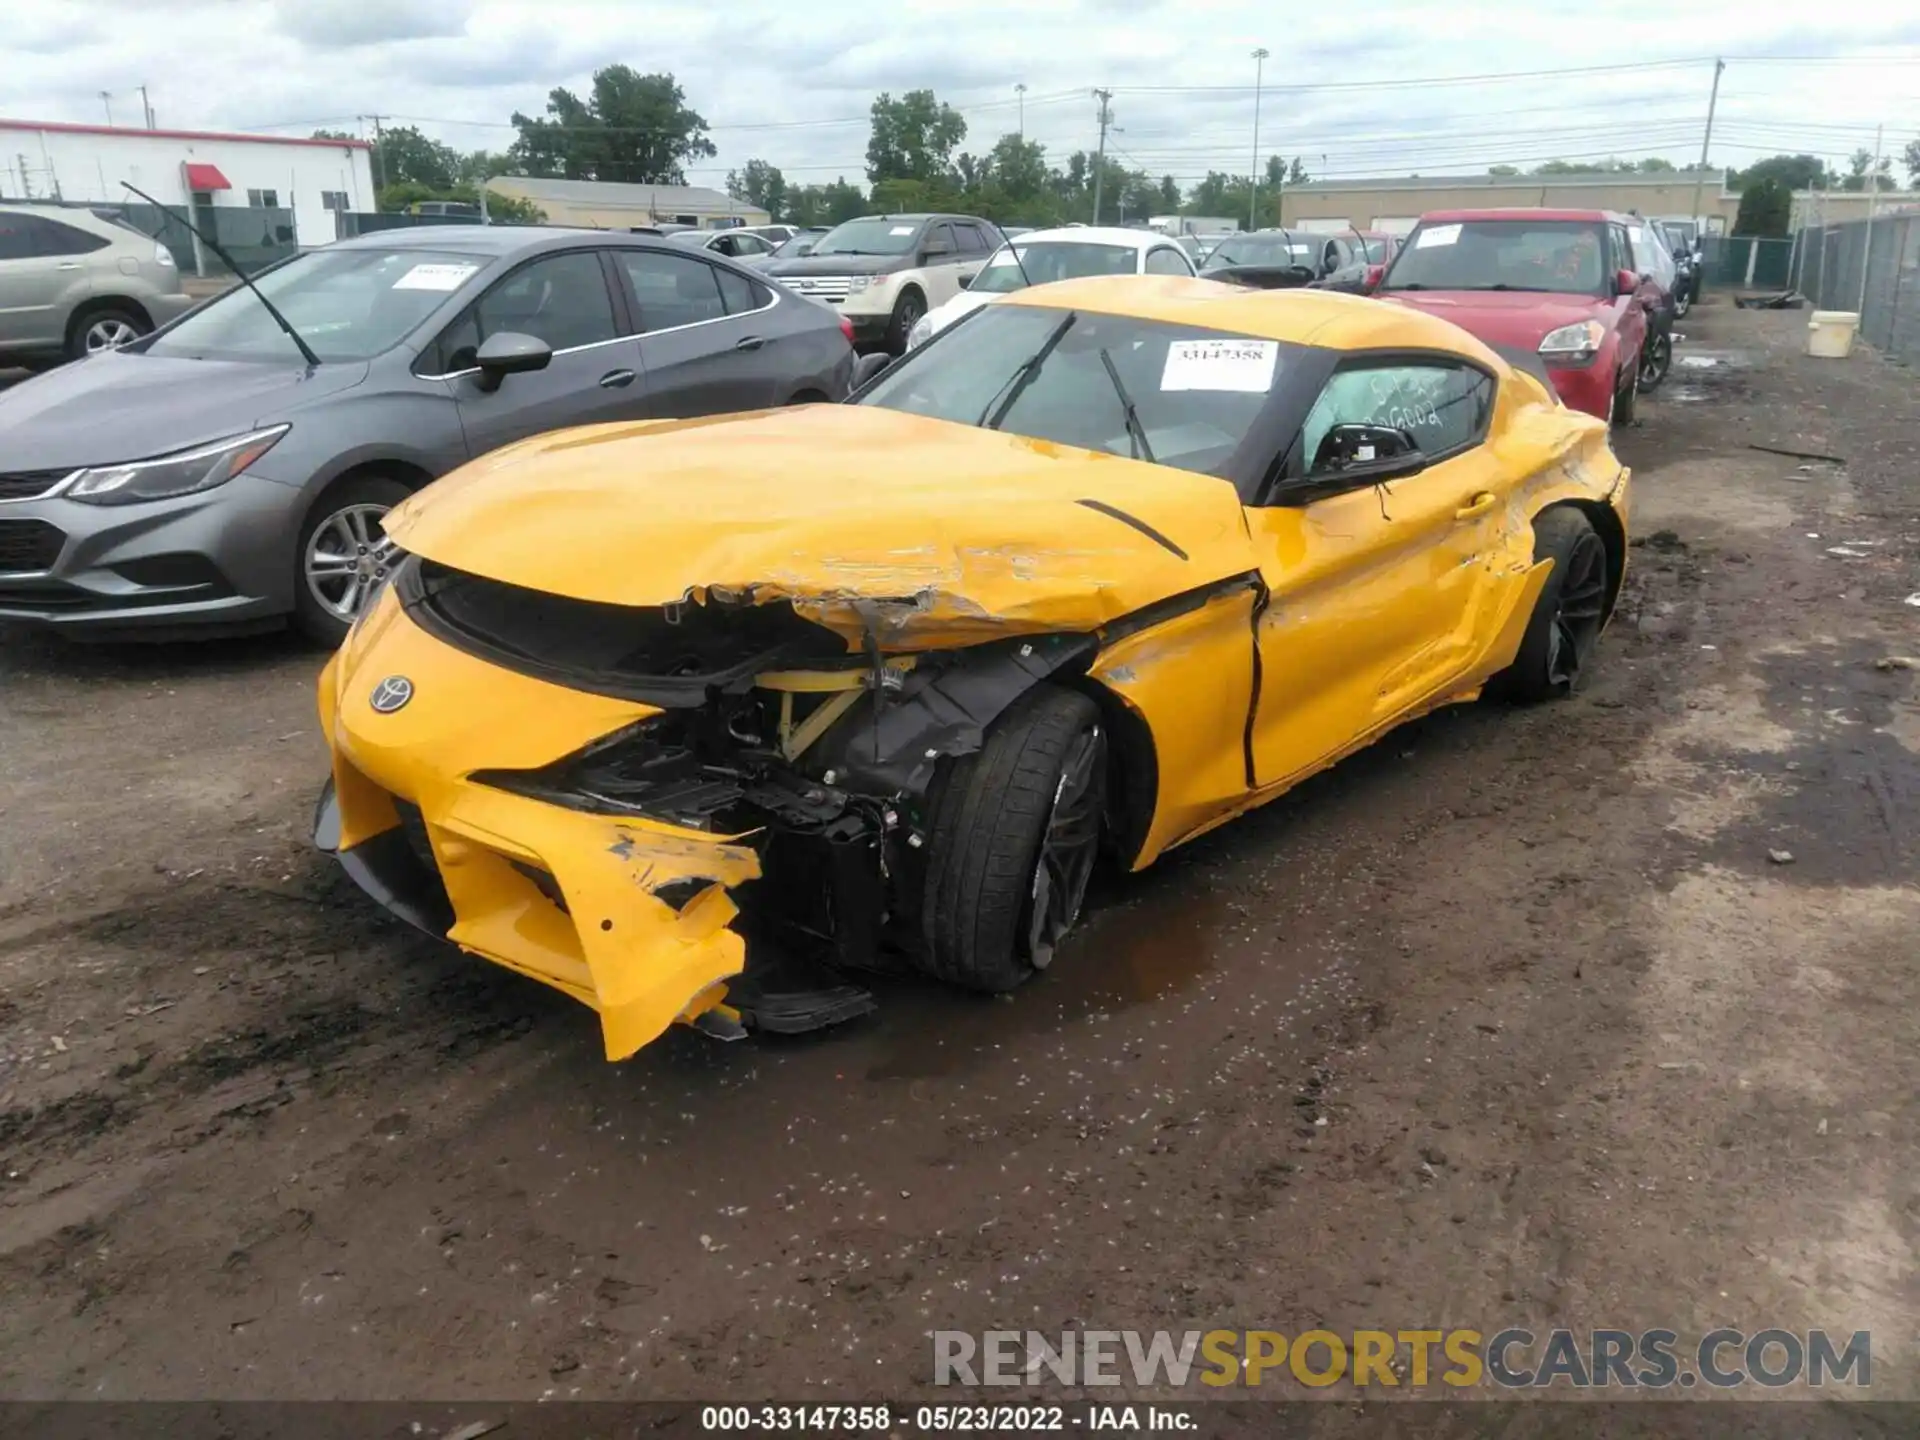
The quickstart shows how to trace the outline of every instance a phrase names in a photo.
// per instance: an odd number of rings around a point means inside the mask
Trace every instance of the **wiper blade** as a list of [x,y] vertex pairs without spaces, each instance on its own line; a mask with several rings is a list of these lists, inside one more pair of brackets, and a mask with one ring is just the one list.
[[1102,346],[1099,355],[1123,407],[1130,441],[1131,458],[1155,462],[1155,458],[1142,423],[1139,418],[1135,404],[1125,386],[1108,349]]
[[1054,328],[1039,348],[1013,372],[990,400],[975,423],[979,428],[997,429],[1028,386],[1037,376],[1042,365],[1077,319],[1077,312],[1069,312]]
[[126,181],[122,181],[123,186],[171,218],[178,220],[220,258],[243,284],[257,297],[273,319],[295,344],[309,367],[316,368],[321,364],[320,358],[245,272],[221,246],[184,216],[174,214],[152,197]]

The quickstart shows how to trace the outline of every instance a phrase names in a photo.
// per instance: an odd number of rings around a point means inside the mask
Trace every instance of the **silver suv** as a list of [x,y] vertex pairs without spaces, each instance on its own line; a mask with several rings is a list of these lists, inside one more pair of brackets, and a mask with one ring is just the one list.
[[190,307],[174,259],[163,244],[139,232],[78,208],[0,204],[0,365],[46,359],[73,358],[122,345],[163,325]]

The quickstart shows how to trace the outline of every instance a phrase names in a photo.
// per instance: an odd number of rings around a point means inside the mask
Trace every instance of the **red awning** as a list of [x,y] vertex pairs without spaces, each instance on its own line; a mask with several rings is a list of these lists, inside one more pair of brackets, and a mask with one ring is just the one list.
[[187,186],[190,191],[203,192],[232,189],[231,184],[216,165],[190,162],[185,164]]

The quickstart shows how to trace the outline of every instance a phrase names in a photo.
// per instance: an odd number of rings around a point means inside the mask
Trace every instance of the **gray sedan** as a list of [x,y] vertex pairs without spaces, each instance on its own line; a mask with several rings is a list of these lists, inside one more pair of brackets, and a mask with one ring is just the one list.
[[94,356],[0,393],[0,617],[86,637],[163,636],[191,628],[267,628],[289,618],[315,640],[336,644],[393,561],[380,518],[409,493],[470,458],[540,431],[599,422],[702,415],[844,398],[854,357],[840,317],[763,280],[738,263],[644,235],[478,226],[383,232],[300,254],[256,278],[299,339],[296,343],[251,290],[236,288],[126,348]]

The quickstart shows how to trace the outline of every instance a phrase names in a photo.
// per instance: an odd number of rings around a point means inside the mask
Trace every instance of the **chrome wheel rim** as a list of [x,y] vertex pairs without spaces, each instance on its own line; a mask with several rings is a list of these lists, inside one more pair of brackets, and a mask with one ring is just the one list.
[[1028,922],[1027,957],[1036,970],[1049,966],[1056,947],[1077,921],[1097,859],[1104,803],[1105,741],[1099,726],[1080,733],[1063,763],[1046,829],[1043,835],[1033,875]]
[[1605,551],[1598,537],[1590,532],[1580,536],[1568,558],[1549,638],[1547,665],[1549,683],[1557,692],[1569,692],[1578,684],[1583,666],[1599,635],[1604,617],[1606,584]]
[[103,317],[89,325],[84,338],[85,349],[89,354],[117,348],[139,337],[139,332],[129,321],[114,317]]
[[1659,336],[1649,342],[1642,360],[1638,382],[1640,389],[1644,391],[1652,390],[1662,382],[1671,364],[1671,339],[1666,336]]
[[385,582],[401,553],[380,527],[389,506],[357,503],[331,513],[315,527],[307,543],[303,560],[305,580],[312,599],[333,618],[348,623],[356,619],[372,595]]

